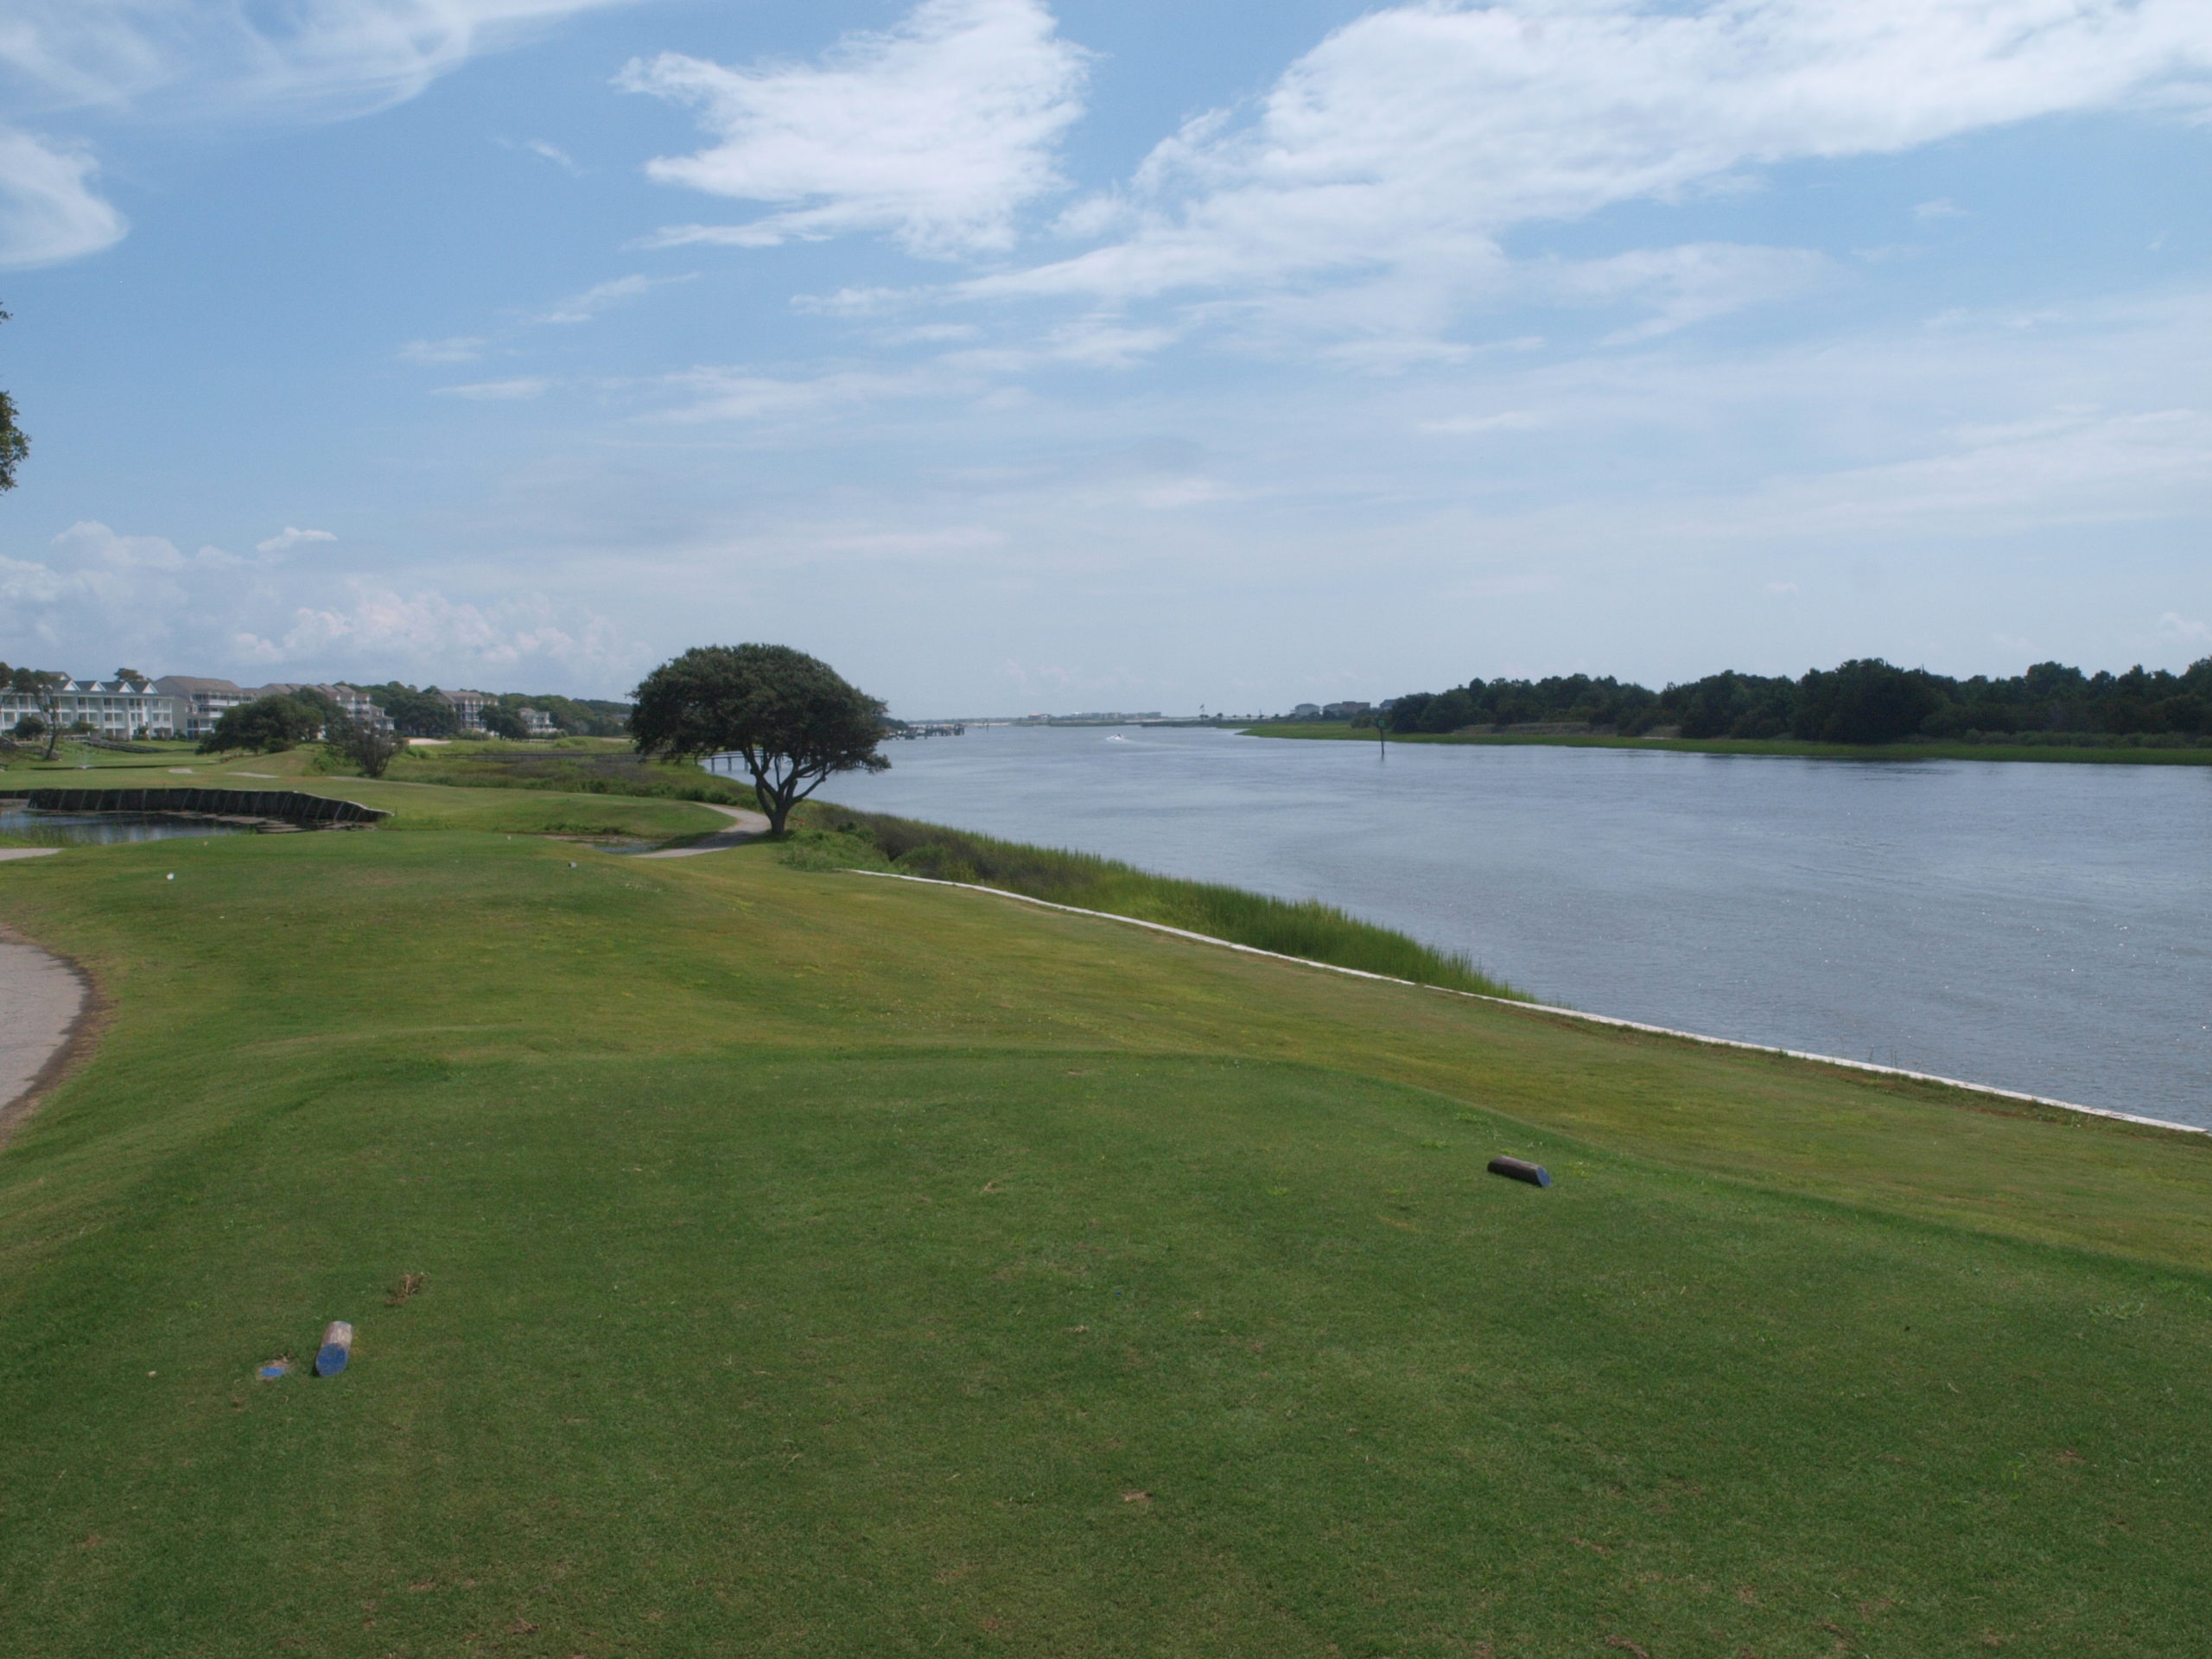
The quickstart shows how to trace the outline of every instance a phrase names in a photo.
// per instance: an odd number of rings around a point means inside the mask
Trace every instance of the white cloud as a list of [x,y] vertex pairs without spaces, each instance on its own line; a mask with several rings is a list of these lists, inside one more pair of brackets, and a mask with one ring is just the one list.
[[257,550],[265,556],[280,555],[302,543],[334,543],[338,539],[334,533],[324,531],[287,526],[281,533],[256,543]]
[[1441,435],[1471,435],[1501,430],[1527,430],[1547,425],[1547,417],[1529,410],[1509,410],[1482,416],[1459,416],[1420,422],[1416,429],[1425,433]]
[[[1703,193],[1786,160],[1897,152],[1966,131],[2057,113],[2161,99],[2206,106],[2212,47],[2200,0],[1738,0],[1687,11],[1607,0],[1532,0],[1480,8],[1437,0],[1372,12],[1333,34],[1287,71],[1247,118],[1214,111],[1157,146],[1126,188],[1077,206],[1062,228],[1113,240],[1066,260],[972,281],[970,298],[1056,294],[1117,302],[1205,290],[1245,295],[1275,317],[1391,342],[1359,308],[1358,292],[1374,286],[1435,329],[1472,297],[1495,297],[1527,280],[1503,251],[1509,232],[1584,218],[1613,204]],[[1724,269],[1708,247],[1624,255],[1613,275],[1643,260],[1657,327],[1677,327],[1808,281],[1812,257],[1787,250],[1733,250]],[[1587,297],[1590,268],[1548,267],[1566,298]]]
[[480,337],[457,336],[441,340],[421,340],[410,342],[401,349],[399,356],[405,360],[427,365],[449,365],[479,360],[487,341]]
[[[51,118],[84,108],[226,116],[247,111],[306,119],[344,118],[407,99],[474,54],[505,45],[572,14],[632,0],[302,0],[275,6],[251,0],[10,0],[0,22],[0,83],[15,108]],[[96,252],[119,240],[127,228],[120,213],[91,188],[98,167],[83,146],[0,128],[0,270],[53,264]]]
[[48,110],[164,99],[188,109],[273,108],[320,115],[354,113],[404,99],[477,54],[510,44],[567,16],[630,0],[306,0],[279,6],[236,0],[11,0],[0,35],[0,73],[17,84],[22,99]]
[[456,678],[552,664],[571,671],[621,670],[636,664],[645,647],[620,639],[613,624],[594,614],[563,618],[544,595],[533,595],[480,605],[427,590],[410,594],[358,582],[351,584],[350,601],[329,607],[297,607],[282,634],[264,635],[241,629],[228,641],[232,651],[255,662],[322,664],[346,661],[368,665],[366,672],[394,664]]
[[177,569],[188,563],[173,542],[160,537],[121,535],[102,522],[86,520],[76,523],[52,539],[51,545],[65,562],[76,566],[121,569]]
[[524,143],[520,147],[529,152],[553,162],[573,175],[581,175],[583,170],[567,152],[556,145],[544,140],[530,140]]
[[821,64],[735,68],[671,53],[629,65],[619,86],[700,107],[702,124],[721,141],[693,156],[656,159],[647,168],[653,179],[736,199],[793,205],[748,225],[675,226],[655,238],[662,246],[704,242],[760,247],[861,232],[887,232],[911,251],[935,257],[1011,246],[1016,212],[1063,185],[1053,156],[1060,137],[1080,113],[1085,54],[1056,35],[1053,18],[1040,0],[927,0],[891,32],[849,34]]
[[555,383],[546,377],[517,377],[510,378],[437,389],[436,395],[454,397],[474,401],[518,401],[538,397]]
[[531,322],[550,325],[579,324],[591,321],[602,311],[635,298],[655,288],[693,280],[692,274],[654,278],[638,274],[603,283],[556,303],[551,308],[528,319]]
[[1917,203],[1912,210],[1914,219],[1924,223],[1967,216],[1967,212],[1948,198],[1938,198]]
[[2158,624],[2158,632],[2162,636],[2186,645],[2212,645],[2212,626],[2201,620],[2188,618],[2175,611],[2168,610],[2162,614]]
[[54,264],[98,251],[114,244],[124,236],[126,226],[120,213],[92,188],[99,168],[87,150],[57,145],[24,133],[0,128],[0,269],[20,269]]

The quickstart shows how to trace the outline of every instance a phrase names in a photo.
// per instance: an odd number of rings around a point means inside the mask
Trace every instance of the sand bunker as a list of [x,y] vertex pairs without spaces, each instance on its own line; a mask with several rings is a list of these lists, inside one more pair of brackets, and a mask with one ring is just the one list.
[[54,956],[20,940],[0,935],[0,1141],[31,1103],[29,1097],[58,1066],[91,1001],[88,988],[77,971]]

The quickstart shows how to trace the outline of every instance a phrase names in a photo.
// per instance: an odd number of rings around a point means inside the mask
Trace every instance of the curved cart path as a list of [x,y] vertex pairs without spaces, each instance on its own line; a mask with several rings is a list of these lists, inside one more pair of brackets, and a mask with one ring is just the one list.
[[686,857],[746,844],[766,835],[770,826],[766,817],[756,811],[723,806],[711,803],[696,803],[732,819],[734,827],[709,836],[689,846],[635,855],[637,858],[650,859]]
[[0,1143],[3,1143],[42,1088],[57,1077],[93,1005],[90,988],[77,969],[40,948],[0,931]]

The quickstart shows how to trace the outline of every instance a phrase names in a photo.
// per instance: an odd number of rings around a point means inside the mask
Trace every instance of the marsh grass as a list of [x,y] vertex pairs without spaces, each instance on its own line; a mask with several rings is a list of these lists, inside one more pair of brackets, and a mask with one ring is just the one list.
[[1441,951],[1394,931],[1363,921],[1319,899],[1287,900],[1224,885],[1170,878],[1090,854],[1010,842],[908,819],[809,802],[799,815],[800,830],[785,854],[785,863],[806,870],[870,869],[994,887],[1055,903],[1169,925],[1269,951],[1415,982],[1490,995],[1520,998],[1526,995],[1494,977],[1462,953]]

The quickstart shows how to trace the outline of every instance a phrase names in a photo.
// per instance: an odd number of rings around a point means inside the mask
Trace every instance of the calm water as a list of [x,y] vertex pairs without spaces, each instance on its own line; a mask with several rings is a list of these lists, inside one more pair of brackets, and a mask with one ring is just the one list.
[[1397,747],[1382,763],[1369,745],[1249,739],[1214,731],[1009,728],[890,746],[893,772],[835,780],[835,799],[1019,839],[1106,854],[1158,871],[1331,902],[1474,959],[1543,1000],[1681,1028],[1905,1066],[2154,1116],[2212,1123],[2212,768],[1931,762],[1866,764],[1563,748]]
[[0,836],[34,840],[42,844],[105,844],[239,833],[238,827],[162,815],[149,815],[51,812],[0,807]]

